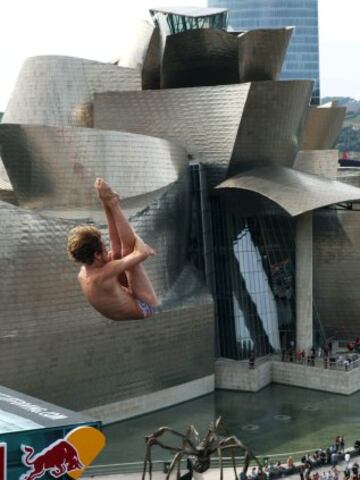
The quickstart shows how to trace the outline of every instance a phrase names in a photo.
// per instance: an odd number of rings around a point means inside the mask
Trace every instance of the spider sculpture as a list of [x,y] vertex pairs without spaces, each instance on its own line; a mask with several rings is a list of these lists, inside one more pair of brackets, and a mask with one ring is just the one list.
[[[210,456],[216,452],[219,458],[220,470],[220,480],[223,480],[223,451],[227,449],[231,449],[232,463],[236,480],[238,480],[234,449],[239,448],[245,452],[245,459],[243,472],[245,476],[251,460],[254,459],[259,467],[259,472],[262,473],[262,465],[249,448],[244,445],[235,435],[230,435],[220,416],[216,421],[209,424],[208,431],[205,437],[201,440],[198,433],[193,425],[188,428],[185,435],[168,427],[162,427],[152,434],[145,436],[145,456],[142,480],[145,480],[148,466],[149,466],[149,478],[152,479],[152,471],[151,448],[156,445],[173,453],[174,457],[170,466],[165,480],[169,480],[172,472],[177,469],[176,479],[180,480],[180,467],[182,458],[187,458],[191,463],[193,471],[201,474],[210,468]],[[166,433],[169,433],[178,437],[181,441],[181,446],[177,447],[167,445],[158,439]]]

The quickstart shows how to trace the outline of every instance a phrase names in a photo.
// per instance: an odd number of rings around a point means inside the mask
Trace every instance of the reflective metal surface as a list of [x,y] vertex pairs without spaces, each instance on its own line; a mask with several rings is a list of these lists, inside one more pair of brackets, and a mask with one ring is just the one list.
[[89,210],[101,208],[93,186],[96,176],[109,178],[115,190],[119,192],[122,198],[138,196],[160,189],[178,180],[180,174],[184,174],[187,169],[188,159],[184,149],[165,140],[147,136],[85,128],[36,126],[0,124],[0,142],[2,146],[2,157],[21,205],[28,208],[57,209],[85,209]]
[[312,150],[329,149],[333,148],[335,142],[341,130],[342,125],[346,112],[346,107],[338,107],[331,104],[327,104],[320,107],[311,107],[308,114],[305,124],[303,143],[301,148],[304,150]]
[[[8,202],[12,204],[17,204],[16,196],[5,168],[2,161],[1,156],[0,158],[0,201],[3,201]],[[0,145],[0,150],[1,148],[1,143]]]
[[[184,270],[181,281],[188,286],[186,297],[172,297],[162,312],[147,322],[139,321],[114,322],[104,318],[88,305],[76,281],[78,266],[66,259],[66,240],[69,229],[80,222],[50,218],[0,202],[0,262],[2,273],[0,280],[1,324],[0,351],[3,384],[77,410],[97,406],[156,391],[211,374],[213,370],[213,350],[212,305],[206,290],[191,270]],[[150,207],[158,218],[157,225],[162,224],[162,231],[151,230],[153,215],[145,211],[137,221],[143,224],[142,234],[146,229],[145,239],[151,242],[155,236],[164,249],[163,263],[179,255],[170,242],[166,249],[166,226],[158,206],[163,204],[160,200]],[[145,267],[153,274],[153,265],[146,261]],[[173,222],[169,224],[171,230],[178,218],[173,211]],[[97,224],[106,231],[104,222]],[[175,237],[175,231],[169,234]]]
[[337,179],[338,175],[338,159],[339,155],[337,150],[300,150],[297,155],[294,163],[293,168],[304,172],[314,174],[333,179]]
[[[209,375],[213,372],[213,335],[212,302],[202,281],[186,262],[188,237],[190,225],[189,182],[187,169],[177,170],[175,155],[173,158],[177,175],[174,182],[174,172],[167,179],[170,183],[159,189],[159,185],[152,184],[156,190],[150,192],[151,173],[146,169],[136,173],[132,170],[135,190],[137,174],[138,192],[142,184],[150,193],[133,196],[131,191],[122,202],[125,214],[138,233],[157,250],[157,256],[144,266],[161,300],[163,311],[146,324],[134,321],[116,323],[103,318],[87,304],[76,281],[77,266],[66,258],[66,239],[69,229],[80,223],[94,222],[103,232],[106,242],[107,238],[106,220],[100,211],[83,210],[69,206],[65,209],[50,208],[54,199],[60,199],[61,184],[56,184],[53,192],[39,188],[45,178],[35,172],[40,170],[41,160],[34,148],[32,161],[39,161],[28,184],[30,192],[47,191],[42,203],[49,208],[36,213],[32,210],[12,207],[8,204],[0,203],[0,264],[4,273],[0,281],[0,298],[2,309],[0,314],[1,336],[0,360],[6,368],[2,380],[4,384],[76,409],[90,408],[156,391]],[[93,163],[94,175],[107,169],[107,178],[121,186],[121,172],[127,169],[118,169],[109,156],[104,159],[107,165]],[[161,140],[149,138],[145,148],[151,149],[151,142],[159,142],[160,148],[153,150],[155,160],[160,161],[161,146],[169,143]],[[66,170],[57,172],[62,181],[67,200],[72,200],[66,182]],[[65,170],[67,165],[58,143],[49,144],[58,147],[59,159]],[[72,129],[68,129],[75,144],[81,137],[81,128],[76,136]],[[85,182],[80,194],[87,194],[91,205],[91,196]],[[11,132],[22,127],[3,126]],[[173,147],[182,159],[182,148]],[[26,127],[35,131],[46,127]],[[45,174],[52,170],[43,165]],[[7,141],[18,140],[10,135]],[[41,137],[45,148],[46,135]],[[47,127],[50,140],[52,128]],[[195,354],[197,361],[195,366],[192,360]],[[112,145],[107,137],[109,150]],[[37,365],[41,365],[41,376]],[[125,146],[118,142],[120,149]],[[91,135],[86,137],[91,143]],[[137,160],[134,155],[129,160]],[[191,330],[192,338],[187,338]]]
[[313,235],[314,241],[313,267],[314,283],[314,299],[327,335],[348,341],[353,340],[359,335],[359,320],[360,298],[358,288],[359,283],[360,241],[359,211],[322,210],[314,213],[314,231]]
[[304,122],[311,96],[312,81],[295,81],[269,82],[252,82],[240,125],[228,172],[228,177],[240,171],[258,166],[275,165],[292,166],[302,141],[302,135]]
[[150,89],[160,89],[160,68],[162,52],[161,39],[160,35],[160,31],[157,26],[153,31],[145,59],[144,60],[142,74],[142,86],[143,90]]
[[233,188],[241,190],[248,190],[256,193],[269,199],[277,204],[286,211],[289,215],[294,216],[329,205],[342,202],[360,199],[360,189],[343,183],[322,177],[301,172],[290,168],[272,166],[249,170],[226,180],[219,185],[216,189],[229,189]]
[[5,123],[35,124],[56,126],[71,125],[93,127],[92,108],[92,101],[94,93],[107,91],[132,90],[141,90],[141,70],[125,68],[114,65],[70,57],[54,56],[30,57],[24,62],[2,120]]
[[[293,29],[289,27],[280,29],[267,29],[244,32],[239,35],[212,28],[189,30],[163,37],[163,42],[161,66],[161,88],[176,88],[243,83],[253,81],[276,80],[280,72],[286,51]],[[139,38],[143,37],[144,33],[140,33]],[[134,66],[134,63],[123,65]]]
[[291,26],[286,28],[273,29],[250,30],[239,35],[238,40],[239,82],[277,80],[282,68],[288,45],[294,29]]
[[280,78],[285,80],[300,79],[310,79],[314,81],[313,104],[320,104],[319,73],[319,32],[318,9],[318,0],[309,0],[303,1],[287,0],[208,0],[209,7],[221,7],[229,8],[229,22],[236,31],[246,31],[261,28],[270,28],[275,29],[293,25],[296,29],[289,45],[283,70]]
[[117,130],[156,136],[174,141],[185,147],[191,155],[206,163],[228,163],[231,157],[244,107],[247,99],[250,84],[163,90],[157,91],[129,92],[112,92],[95,95],[94,107],[95,123],[95,128]]
[[142,89],[160,89],[160,63],[162,52],[160,30],[147,20],[139,20],[129,35],[128,41],[129,47],[115,63],[121,67],[141,69],[142,73]]
[[144,19],[139,19],[133,23],[132,29],[128,33],[127,38],[128,46],[114,62],[116,65],[127,68],[141,68],[144,63],[155,27],[152,22]]
[[[97,92],[141,89],[141,71],[117,66],[61,57],[38,57],[27,62],[22,71],[0,128],[0,142],[3,161],[21,208],[0,201],[0,264],[4,273],[0,280],[0,318],[1,336],[0,361],[4,369],[3,384],[75,409],[85,409],[142,396],[213,375],[213,303],[202,278],[188,262],[188,249],[191,220],[190,186],[187,151],[182,147],[163,139],[123,132],[98,130],[93,128],[93,95]],[[94,193],[93,182],[97,176],[104,176],[120,194],[124,213],[141,237],[155,248],[158,255],[144,265],[162,304],[162,311],[145,324],[141,321],[112,322],[99,315],[84,298],[76,279],[78,268],[66,256],[66,240],[69,230],[75,225],[87,223],[98,225],[108,243],[105,215]],[[0,187],[11,187],[3,171]],[[0,199],[11,201],[1,190]]]
[[339,167],[337,173],[337,179],[342,182],[359,187],[360,187],[360,173],[358,168],[357,167],[353,168],[347,168]]
[[239,83],[238,62],[238,42],[235,36],[221,30],[215,29],[197,29],[183,32],[168,36],[166,40],[161,69],[161,88],[175,88],[205,86],[231,84]]
[[[196,30],[167,37],[163,60],[160,30],[148,24],[140,32],[139,42],[123,61],[126,67],[66,57],[34,57],[25,63],[0,126],[1,155],[8,173],[0,169],[0,264],[4,273],[0,279],[0,357],[5,385],[77,409],[91,408],[123,400],[132,399],[213,375],[214,307],[204,282],[203,271],[225,272],[215,279],[229,306],[223,324],[218,316],[217,333],[228,344],[247,352],[249,345],[241,342],[250,338],[260,353],[278,349],[281,342],[281,325],[294,320],[289,313],[293,272],[289,270],[291,250],[275,251],[273,261],[261,254],[279,238],[269,233],[277,219],[280,232],[288,232],[289,217],[339,202],[360,200],[360,189],[335,180],[334,152],[308,150],[312,146],[324,148],[332,143],[340,121],[340,109],[311,109],[304,141],[303,130],[312,91],[312,81],[258,81],[277,78],[292,29],[247,32],[239,35],[213,30]],[[69,229],[80,223],[96,224],[107,238],[106,219],[92,188],[95,177],[102,176],[120,193],[125,214],[139,235],[155,249],[158,255],[144,264],[161,302],[162,312],[146,322],[113,322],[104,318],[87,304],[75,279],[78,268],[66,258],[65,244]],[[354,263],[344,259],[344,267],[350,270],[343,276],[352,282],[358,265],[354,217],[343,216],[330,226],[315,231],[320,292],[316,292],[323,318],[329,314],[328,326],[335,322],[328,312],[332,304],[339,317],[342,299],[331,282],[337,263],[326,263],[326,248],[338,257],[345,250]],[[213,209],[217,200],[219,224],[237,213],[238,231],[230,221],[223,229],[211,231],[208,206]],[[162,13],[198,18],[209,15],[209,10],[167,10]],[[188,161],[193,159],[205,164],[206,174],[189,176]],[[221,182],[216,192],[228,195],[224,206],[217,197],[208,198],[213,184]],[[213,261],[203,258],[202,241],[207,253],[219,247],[219,256]],[[188,261],[195,253],[206,266],[198,271]],[[261,286],[267,284],[267,296],[272,298],[272,311],[268,311]],[[247,264],[263,262],[251,278]],[[355,322],[355,309],[347,305],[348,323]],[[174,88],[206,82],[221,85]],[[226,258],[224,245],[230,242],[231,252]],[[327,230],[333,235],[331,245],[324,235]],[[253,83],[222,85],[252,79]],[[163,90],[151,90],[160,87],[160,62]],[[352,292],[348,302],[357,302]],[[21,207],[9,204],[18,201]]]

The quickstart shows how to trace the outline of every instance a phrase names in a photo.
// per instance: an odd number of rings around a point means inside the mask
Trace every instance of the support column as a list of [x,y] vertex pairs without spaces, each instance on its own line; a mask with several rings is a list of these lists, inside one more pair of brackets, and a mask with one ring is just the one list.
[[296,346],[297,350],[304,350],[307,352],[313,345],[313,216],[311,211],[298,217],[296,227]]

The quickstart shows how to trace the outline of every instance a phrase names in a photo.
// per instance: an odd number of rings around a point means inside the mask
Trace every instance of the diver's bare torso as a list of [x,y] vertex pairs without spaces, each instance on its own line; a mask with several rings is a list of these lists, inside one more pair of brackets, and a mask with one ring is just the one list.
[[90,243],[85,245],[93,255],[86,257],[78,276],[79,283],[85,296],[91,305],[100,313],[109,319],[116,320],[145,319],[155,314],[153,308],[158,305],[157,296],[145,271],[141,264],[149,257],[155,256],[156,252],[137,235],[129,223],[121,209],[119,197],[103,179],[97,178],[94,185],[103,206],[108,225],[111,252],[107,252],[106,245],[102,242],[100,230],[95,229],[96,233],[95,237],[87,237]]
[[108,318],[114,320],[139,319],[144,318],[138,307],[133,296],[129,292],[127,288],[121,285],[117,277],[104,278],[102,269],[106,267],[106,263],[103,267],[95,268],[87,268],[83,266],[79,272],[78,279],[83,292],[89,302],[99,313]]

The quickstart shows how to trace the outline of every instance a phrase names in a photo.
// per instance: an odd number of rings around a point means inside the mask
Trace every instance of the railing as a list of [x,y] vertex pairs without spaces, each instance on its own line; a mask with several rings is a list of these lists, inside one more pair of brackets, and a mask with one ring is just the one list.
[[[283,468],[281,471],[277,471],[275,466],[272,472],[274,478],[284,473],[284,469],[286,470],[295,472],[300,465],[300,459],[306,454],[320,450],[320,448],[311,448],[306,450],[268,455],[262,454],[257,455],[258,459],[263,463],[267,459],[269,463],[273,462],[280,462]],[[141,472],[143,469],[143,462],[130,462],[128,463],[116,463],[104,465],[97,465],[88,467],[87,472],[89,476],[99,475],[122,474],[128,474]],[[166,472],[171,460],[167,459],[168,460],[154,460],[152,463],[154,472]],[[224,468],[232,468],[232,457],[223,457],[222,462]],[[216,469],[220,467],[219,459],[216,455],[211,458],[211,464],[210,468]],[[235,457],[238,472],[241,473],[244,461],[244,457],[239,457]],[[287,459],[291,456],[295,463],[293,469],[287,469]],[[346,449],[352,455],[357,455],[360,453],[352,449]],[[186,460],[182,460],[181,465],[184,470],[186,466]],[[256,466],[257,462],[252,462],[252,465]]]
[[[249,359],[243,360],[236,360],[224,358],[222,357],[218,359],[218,363],[225,362],[236,362],[236,365],[245,369],[255,369],[261,365],[269,361],[280,361],[292,364],[301,365],[339,371],[349,372],[359,367],[360,367],[360,357],[355,360],[347,361],[346,357],[338,356],[335,361],[334,361],[332,356],[326,358],[317,356],[313,359],[308,357],[298,361],[294,353],[292,361],[288,356],[283,358],[280,354],[275,353],[260,357],[256,357],[253,363]],[[349,357],[357,354],[348,354]]]
[[283,362],[312,367],[349,372],[359,367],[360,365],[360,358],[353,360],[349,361],[345,358],[337,357],[326,357],[328,358],[320,357],[316,357],[312,359],[308,357],[300,361],[295,358],[293,360],[287,359],[289,358],[282,359]]
[[[220,363],[223,361],[229,363],[234,362],[236,365],[241,367],[245,369],[248,369],[250,365],[250,359],[237,360],[224,357],[219,357],[216,361]],[[268,361],[280,358],[279,355],[275,354],[267,354],[267,355],[260,357],[255,357],[254,363],[254,367],[250,368],[255,368],[263,364],[268,362]]]

